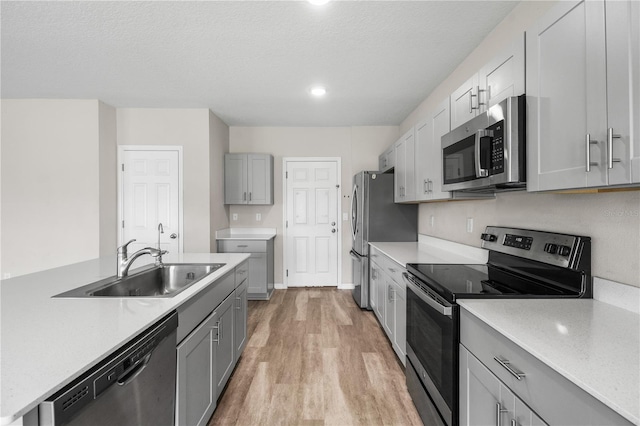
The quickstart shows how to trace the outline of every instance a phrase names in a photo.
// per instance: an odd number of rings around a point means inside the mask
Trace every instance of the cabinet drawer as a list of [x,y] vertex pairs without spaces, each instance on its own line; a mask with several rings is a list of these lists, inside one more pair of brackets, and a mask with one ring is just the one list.
[[[510,389],[549,424],[576,425],[626,425],[630,423],[601,402],[577,386],[507,338],[465,310],[460,308],[460,342]],[[515,377],[515,373],[524,373],[520,380]],[[495,358],[508,362],[504,367]],[[513,373],[509,372],[507,368],[511,369]]]
[[236,287],[238,287],[246,280],[248,276],[249,267],[249,263],[250,262],[246,261],[236,267],[235,270],[235,279]]
[[218,240],[218,251],[226,253],[244,253],[267,252],[267,242],[259,240]]

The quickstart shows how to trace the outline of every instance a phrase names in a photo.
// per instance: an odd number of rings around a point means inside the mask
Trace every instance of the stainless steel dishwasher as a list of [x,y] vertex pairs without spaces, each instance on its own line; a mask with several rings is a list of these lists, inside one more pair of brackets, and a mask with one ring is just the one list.
[[40,425],[141,425],[158,426],[174,424],[174,416],[176,381],[176,332],[178,321],[177,313],[173,312],[116,352],[73,383],[55,394],[51,398],[40,404],[38,412]]

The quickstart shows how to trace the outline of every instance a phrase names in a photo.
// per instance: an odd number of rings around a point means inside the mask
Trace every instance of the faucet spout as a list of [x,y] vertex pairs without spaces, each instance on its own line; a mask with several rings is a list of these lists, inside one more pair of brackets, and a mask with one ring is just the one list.
[[158,262],[157,258],[160,258],[160,265],[161,263],[161,256],[167,252],[165,251],[149,247],[141,249],[135,252],[129,257],[127,251],[127,246],[137,240],[133,239],[118,248],[117,253],[117,278],[121,279],[127,276],[132,263],[139,257],[145,254],[148,254],[156,259],[156,266]]

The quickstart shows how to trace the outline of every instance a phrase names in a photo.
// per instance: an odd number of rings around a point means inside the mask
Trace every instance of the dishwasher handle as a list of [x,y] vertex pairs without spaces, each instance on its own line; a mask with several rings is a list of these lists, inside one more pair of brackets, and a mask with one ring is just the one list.
[[117,384],[120,386],[125,386],[135,379],[148,365],[151,358],[152,351],[145,356],[141,362],[137,363],[134,367],[130,369],[120,376],[117,380]]

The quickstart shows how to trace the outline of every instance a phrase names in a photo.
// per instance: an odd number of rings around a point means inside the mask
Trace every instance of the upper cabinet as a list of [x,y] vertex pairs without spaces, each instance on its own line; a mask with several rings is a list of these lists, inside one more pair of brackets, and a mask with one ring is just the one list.
[[450,117],[449,98],[444,99],[433,112],[429,114],[428,118],[415,126],[415,130],[416,150],[415,154],[416,176],[416,201],[424,201],[443,200],[451,198],[451,192],[442,192],[442,160],[441,137],[450,131]]
[[266,154],[225,154],[225,204],[249,204],[264,205],[273,204],[273,156]]
[[393,143],[388,149],[379,156],[379,171],[383,172],[383,173],[395,168],[395,146]]
[[580,1],[568,3],[562,2],[553,8],[527,32],[527,53],[526,78],[528,101],[528,191],[569,189],[640,183],[640,147],[639,124],[640,92],[640,3],[633,1]]
[[415,201],[415,144],[414,129],[412,128],[407,132],[394,144],[395,158],[395,170],[394,179],[395,183],[394,198],[396,203]]
[[450,95],[451,111],[451,129],[455,129],[488,108],[511,96],[517,96],[525,93],[525,40],[524,35],[518,37],[503,50],[497,54],[484,66]]

